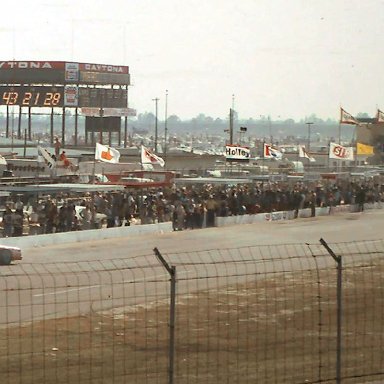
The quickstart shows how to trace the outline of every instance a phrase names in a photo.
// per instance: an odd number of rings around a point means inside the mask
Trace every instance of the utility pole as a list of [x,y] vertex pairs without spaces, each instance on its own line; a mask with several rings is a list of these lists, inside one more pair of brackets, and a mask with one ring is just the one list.
[[310,149],[311,135],[310,128],[312,124],[315,124],[312,122],[306,122],[306,123],[308,127],[308,140],[307,151],[308,153]]
[[167,117],[168,99],[168,90],[166,90],[165,99],[165,114],[164,133],[165,137],[164,148],[164,158],[165,164],[166,166],[167,156],[167,136],[168,130],[167,121],[168,117]]
[[155,153],[157,153],[158,135],[158,104],[159,98],[155,98],[151,100],[154,101],[155,101],[155,143],[154,147]]

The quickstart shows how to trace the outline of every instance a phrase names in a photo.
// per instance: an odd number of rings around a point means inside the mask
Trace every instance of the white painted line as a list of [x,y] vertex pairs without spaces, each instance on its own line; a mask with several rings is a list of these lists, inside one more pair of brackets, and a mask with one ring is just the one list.
[[[98,285],[88,286],[75,288],[67,289],[68,290],[55,291],[47,293],[36,294],[32,296],[35,297],[42,297],[51,295],[55,295],[64,294],[70,292],[74,292],[83,290],[87,289],[91,289],[106,286],[111,287],[111,285],[109,284],[100,284]],[[123,280],[119,282],[113,283],[116,285],[123,283],[138,283],[147,281],[153,279],[158,279],[169,276],[168,274],[164,274],[162,275],[145,276],[145,277],[139,279]],[[188,271],[183,271],[179,274],[182,275],[184,274]]]
[[56,291],[48,293],[36,294],[32,296],[35,297],[39,297],[51,295],[63,294],[69,292],[74,291],[78,291],[86,289],[90,289],[98,287],[100,287],[103,285],[96,285],[92,286],[89,286],[76,288],[59,291]]

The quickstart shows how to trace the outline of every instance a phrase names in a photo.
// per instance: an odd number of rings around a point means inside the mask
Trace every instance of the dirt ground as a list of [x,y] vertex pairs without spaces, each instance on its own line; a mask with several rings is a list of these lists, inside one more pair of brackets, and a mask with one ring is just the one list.
[[[177,296],[174,362],[174,383],[336,383],[336,270],[308,271],[299,273],[280,273],[268,279],[243,281],[238,284]],[[116,309],[112,312],[92,313],[77,317],[52,319],[0,330],[0,384],[27,383],[152,383],[169,383],[169,301],[158,301],[150,305]],[[383,278],[384,266],[382,262],[368,265],[361,265],[345,270],[343,276],[342,371],[343,383],[363,383],[384,381],[384,309]]]

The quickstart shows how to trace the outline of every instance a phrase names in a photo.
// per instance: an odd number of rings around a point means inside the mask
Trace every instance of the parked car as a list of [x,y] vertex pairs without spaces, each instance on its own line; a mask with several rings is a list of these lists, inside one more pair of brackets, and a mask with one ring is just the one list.
[[0,265],[7,265],[11,264],[12,261],[22,260],[22,258],[21,249],[17,247],[6,246],[4,245],[0,245]]

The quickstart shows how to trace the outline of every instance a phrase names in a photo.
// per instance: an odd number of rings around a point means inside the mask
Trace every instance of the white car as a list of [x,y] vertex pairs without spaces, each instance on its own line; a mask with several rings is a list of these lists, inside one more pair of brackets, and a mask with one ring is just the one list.
[[0,265],[7,265],[11,264],[12,261],[22,260],[22,258],[21,249],[17,247],[6,246],[4,245],[0,245]]

